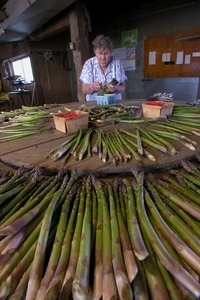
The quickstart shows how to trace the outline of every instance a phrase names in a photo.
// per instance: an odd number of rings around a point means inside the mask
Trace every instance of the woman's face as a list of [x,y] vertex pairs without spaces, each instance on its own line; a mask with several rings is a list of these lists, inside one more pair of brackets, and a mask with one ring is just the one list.
[[104,49],[100,48],[97,48],[95,51],[95,55],[97,59],[100,66],[100,67],[105,68],[108,64],[110,60],[111,53],[110,50],[103,48]]

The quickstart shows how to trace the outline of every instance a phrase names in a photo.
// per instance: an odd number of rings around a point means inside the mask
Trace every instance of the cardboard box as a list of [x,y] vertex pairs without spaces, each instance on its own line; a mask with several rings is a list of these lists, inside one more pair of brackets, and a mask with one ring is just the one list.
[[[69,112],[57,114],[53,116],[55,125],[55,128],[59,131],[63,132],[64,133],[69,133],[76,132],[78,129],[83,128],[88,128],[88,122],[89,114],[86,112],[75,110],[71,112]],[[76,116],[70,116],[72,112]]]
[[161,118],[166,116],[170,116],[171,115],[173,111],[174,103],[170,102],[166,102],[158,101],[157,105],[156,106],[156,101],[151,102],[150,100],[149,102],[143,103],[142,106],[143,112],[143,116],[146,118]]

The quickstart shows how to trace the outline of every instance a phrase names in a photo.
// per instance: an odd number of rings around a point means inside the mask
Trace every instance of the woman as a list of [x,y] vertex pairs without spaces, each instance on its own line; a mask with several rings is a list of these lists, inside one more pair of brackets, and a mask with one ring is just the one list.
[[113,45],[109,37],[102,35],[98,35],[93,41],[92,43],[95,56],[87,60],[84,65],[80,77],[82,84],[82,90],[85,95],[86,93],[86,101],[95,101],[95,96],[99,94],[106,90],[106,93],[112,93],[116,94],[116,100],[122,100],[122,93],[125,89],[125,80],[127,80],[121,61],[112,56]]

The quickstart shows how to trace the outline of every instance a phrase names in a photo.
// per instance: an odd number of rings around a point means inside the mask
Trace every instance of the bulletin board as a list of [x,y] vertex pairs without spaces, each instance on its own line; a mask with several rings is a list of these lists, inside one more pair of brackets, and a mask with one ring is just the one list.
[[173,34],[164,36],[160,36],[149,38],[144,41],[144,77],[148,78],[159,77],[200,77],[200,28],[195,30],[178,34]]
[[113,49],[113,53],[116,58],[120,59],[122,64],[125,71],[128,70],[135,70],[136,68],[136,54],[135,56],[136,51],[135,48],[137,48],[133,45],[129,45],[131,46],[120,47],[122,48],[117,48]]

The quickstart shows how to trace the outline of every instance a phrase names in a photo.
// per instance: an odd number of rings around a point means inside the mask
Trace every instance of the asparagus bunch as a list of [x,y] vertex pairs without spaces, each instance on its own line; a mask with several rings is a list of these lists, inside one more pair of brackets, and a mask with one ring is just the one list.
[[[182,167],[161,175],[157,178],[155,173],[146,175],[132,171],[131,178],[105,178],[99,179],[91,175],[78,178],[72,173],[62,170],[50,178],[45,176],[36,169],[19,171],[13,176],[2,179],[0,186],[1,197],[0,208],[4,211],[0,225],[0,299],[33,299],[37,300],[62,299],[119,299],[164,299],[198,299],[200,295],[199,274],[200,276],[199,225],[200,214],[199,207],[199,180],[200,170],[199,163],[191,164],[184,162]],[[19,186],[19,190],[12,191]]]

